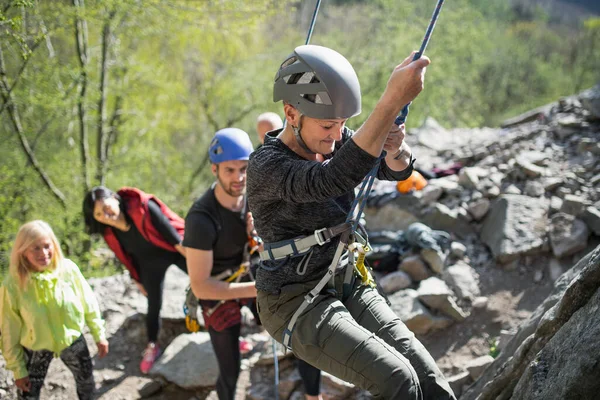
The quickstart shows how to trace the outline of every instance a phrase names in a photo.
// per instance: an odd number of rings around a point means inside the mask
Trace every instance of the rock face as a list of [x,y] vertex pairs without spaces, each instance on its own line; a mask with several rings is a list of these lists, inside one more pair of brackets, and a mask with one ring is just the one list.
[[548,203],[543,200],[520,195],[504,195],[497,199],[492,210],[486,218],[482,227],[481,238],[490,248],[496,260],[502,263],[508,263],[524,255],[529,255],[541,252],[545,241],[547,226]]
[[600,245],[558,279],[550,296],[537,308],[528,321],[525,322],[495,360],[460,399],[466,400],[521,399],[596,399],[600,390],[600,353],[598,349],[600,342],[600,321],[597,316],[600,305]]

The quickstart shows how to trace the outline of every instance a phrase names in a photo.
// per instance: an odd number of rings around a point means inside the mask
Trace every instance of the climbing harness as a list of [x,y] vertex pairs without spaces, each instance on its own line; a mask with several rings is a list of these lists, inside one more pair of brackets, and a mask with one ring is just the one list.
[[[247,246],[244,252],[243,261],[237,270],[233,271],[230,269],[224,271],[219,274],[212,277],[214,279],[229,282],[240,282],[242,278],[249,276],[251,280],[254,280],[251,266],[252,266],[251,258],[257,252],[259,247],[262,243],[261,239],[257,237],[249,237]],[[183,306],[183,310],[185,317],[186,328],[191,332],[197,332],[201,329],[198,318],[199,301],[193,293],[190,285],[186,290],[186,298]],[[204,318],[212,316],[217,309],[229,300],[220,300],[213,306],[204,311]]]

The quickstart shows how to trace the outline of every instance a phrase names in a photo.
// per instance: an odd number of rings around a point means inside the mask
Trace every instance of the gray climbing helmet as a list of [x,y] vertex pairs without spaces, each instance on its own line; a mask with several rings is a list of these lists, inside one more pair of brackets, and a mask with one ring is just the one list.
[[347,119],[361,113],[361,93],[358,78],[353,68],[346,58],[334,50],[325,47],[313,45],[298,46],[294,51],[282,64],[275,78],[273,96],[275,102],[282,100],[298,109],[302,114],[312,118],[321,119]]

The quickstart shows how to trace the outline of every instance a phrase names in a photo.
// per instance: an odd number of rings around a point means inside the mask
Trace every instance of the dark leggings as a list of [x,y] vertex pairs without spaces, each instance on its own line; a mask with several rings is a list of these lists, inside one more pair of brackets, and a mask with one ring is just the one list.
[[[95,387],[93,372],[93,366],[89,351],[85,340],[82,334],[72,345],[60,352],[60,358],[73,374],[76,382],[77,394],[79,399],[92,399]],[[34,351],[24,348],[24,350],[27,360],[27,368],[31,387],[28,392],[23,392],[19,391],[19,399],[26,400],[39,399],[41,390],[50,364],[54,356],[54,352],[47,350],[42,350]]]
[[[147,301],[148,307],[146,321],[147,334],[149,343],[158,341],[158,335],[160,328],[160,312],[162,305],[163,290],[165,274],[170,265],[144,265],[141,275],[141,282],[147,293]],[[181,257],[181,260],[174,264],[187,274],[187,268],[185,258]]]
[[216,388],[219,400],[234,400],[236,391],[236,387],[241,365],[241,359],[239,347],[239,338],[242,324],[238,324],[219,332],[211,328],[208,329],[212,345],[218,362],[219,370],[219,376],[216,384]]
[[321,370],[309,364],[305,361],[297,358],[297,367],[305,387],[305,393],[310,396],[317,396],[320,394],[321,374]]

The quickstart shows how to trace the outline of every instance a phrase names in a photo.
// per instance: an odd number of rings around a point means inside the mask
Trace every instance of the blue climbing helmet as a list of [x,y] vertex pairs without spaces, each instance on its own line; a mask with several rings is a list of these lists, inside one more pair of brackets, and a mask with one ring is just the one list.
[[250,155],[253,151],[253,145],[247,133],[241,129],[235,128],[227,128],[217,131],[209,146],[209,156],[211,163],[218,164],[226,161],[239,160],[248,160]]

